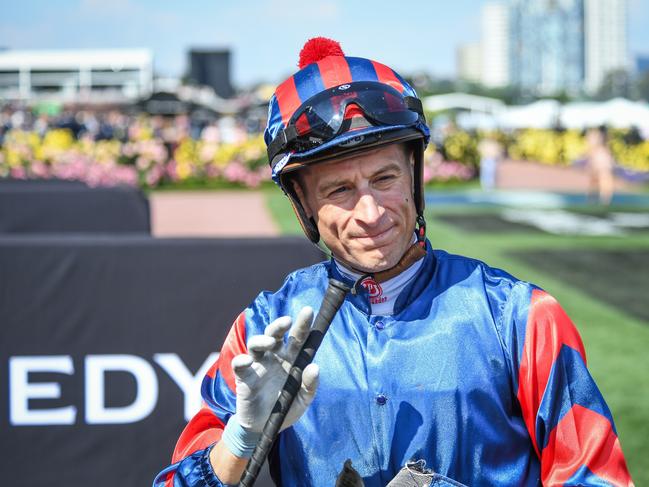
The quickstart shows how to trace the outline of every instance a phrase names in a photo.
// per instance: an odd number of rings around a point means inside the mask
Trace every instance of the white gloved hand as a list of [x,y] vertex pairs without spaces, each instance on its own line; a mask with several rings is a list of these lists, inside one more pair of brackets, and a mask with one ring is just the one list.
[[[275,320],[266,327],[264,334],[251,337],[247,343],[248,353],[236,356],[231,363],[235,377],[236,389],[236,413],[228,422],[222,438],[233,453],[238,456],[249,456],[273,408],[286,381],[290,369],[310,331],[313,318],[313,310],[309,307],[305,307],[300,310],[294,324],[288,315]],[[285,419],[280,431],[295,423],[302,415],[313,400],[318,385],[319,367],[312,362],[303,371],[301,387]],[[288,331],[290,336],[285,344],[283,339]]]

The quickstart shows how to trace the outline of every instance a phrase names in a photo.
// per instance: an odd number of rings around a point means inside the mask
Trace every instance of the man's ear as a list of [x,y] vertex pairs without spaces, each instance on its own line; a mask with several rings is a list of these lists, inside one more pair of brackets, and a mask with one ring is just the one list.
[[313,217],[313,213],[311,210],[305,195],[300,178],[295,177],[290,180],[291,185],[292,183],[293,190],[299,202],[304,210],[306,216],[310,219]]

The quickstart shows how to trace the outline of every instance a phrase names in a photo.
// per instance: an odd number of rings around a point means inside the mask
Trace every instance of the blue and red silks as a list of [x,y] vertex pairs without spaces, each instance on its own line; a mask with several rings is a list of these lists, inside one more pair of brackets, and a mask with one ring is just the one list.
[[[321,371],[320,384],[313,403],[299,421],[281,433],[270,459],[273,476],[279,485],[332,487],[346,459],[350,459],[368,487],[385,486],[408,461],[421,459],[438,474],[469,486],[608,485],[632,485],[610,411],[588,371],[583,346],[577,330],[555,299],[544,291],[476,260],[431,250],[430,245],[422,267],[397,299],[393,316],[372,315],[367,294],[348,295],[314,358]],[[344,279],[331,261],[293,272],[278,292],[262,292],[236,320],[214,367],[208,373],[203,384],[203,409],[189,422],[178,442],[171,464],[154,482],[154,487],[222,485],[213,473],[208,460],[209,447],[219,439],[223,427],[235,410],[235,388],[230,362],[235,355],[246,352],[246,338],[261,333],[272,320],[283,315],[295,316],[304,305],[319,308],[329,276]]]

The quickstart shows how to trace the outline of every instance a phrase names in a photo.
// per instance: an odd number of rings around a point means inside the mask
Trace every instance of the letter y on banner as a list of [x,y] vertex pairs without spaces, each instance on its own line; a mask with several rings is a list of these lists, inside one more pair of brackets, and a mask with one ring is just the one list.
[[215,362],[219,353],[215,352],[210,354],[198,370],[193,376],[178,355],[174,353],[159,353],[154,355],[154,361],[159,364],[179,387],[183,393],[184,397],[184,418],[188,421],[197,413],[201,406],[201,399],[200,390],[202,381],[210,366]]

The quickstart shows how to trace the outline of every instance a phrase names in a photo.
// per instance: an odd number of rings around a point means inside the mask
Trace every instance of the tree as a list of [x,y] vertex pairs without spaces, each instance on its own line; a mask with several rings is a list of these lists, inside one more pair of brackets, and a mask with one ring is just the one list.
[[638,98],[643,100],[649,102],[649,70],[643,72],[639,75],[635,81],[634,86],[634,91]]
[[610,71],[605,75],[595,98],[599,100],[605,100],[618,97],[630,98],[632,93],[632,80],[629,72],[624,69],[616,69]]

